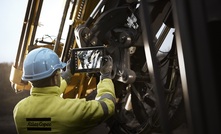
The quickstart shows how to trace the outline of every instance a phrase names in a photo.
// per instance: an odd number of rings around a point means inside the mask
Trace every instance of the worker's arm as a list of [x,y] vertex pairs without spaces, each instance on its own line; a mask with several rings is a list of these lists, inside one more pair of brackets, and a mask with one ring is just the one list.
[[101,64],[102,66],[100,70],[101,75],[100,77],[100,81],[97,86],[97,94],[95,98],[95,100],[89,101],[87,103],[83,103],[82,103],[81,107],[84,104],[84,110],[82,111],[88,111],[84,113],[84,119],[86,119],[85,121],[89,122],[93,122],[94,121],[97,123],[101,122],[107,119],[112,115],[114,114],[115,109],[115,105],[116,99],[114,85],[111,78],[111,75],[113,63],[112,58],[109,56],[105,57],[102,61],[103,61]]
[[111,79],[111,74],[113,66],[113,62],[111,57],[109,56],[105,56],[107,57],[103,57],[101,65],[102,65],[101,69],[100,70],[101,75],[100,78],[100,82],[98,83],[97,90],[96,100],[98,100],[102,106],[104,112],[104,116],[112,115],[114,113],[115,107],[116,98],[115,94],[114,85]]
[[[69,102],[64,105],[61,107],[67,109],[67,110],[66,117],[67,115],[70,119],[72,118],[79,123],[74,125],[78,125],[78,128],[86,129],[85,130],[95,126],[104,121],[114,114],[115,108],[115,101],[116,101],[114,85],[111,78],[112,64],[112,60],[110,56],[105,63],[105,65],[102,64],[101,71],[100,81],[97,86],[97,94],[95,100],[87,101],[85,100],[87,99],[77,99],[73,100],[71,99],[67,99],[65,100]],[[89,125],[85,125],[85,123],[87,124]]]
[[66,80],[61,77],[60,82],[61,82],[60,86],[61,94],[64,93],[65,90],[67,86],[67,84]]
[[106,78],[102,80],[98,83],[97,90],[97,94],[95,99],[99,101],[102,106],[104,114],[104,116],[108,116],[109,118],[109,116],[114,114],[115,108],[116,98],[115,94],[114,85],[111,79]]

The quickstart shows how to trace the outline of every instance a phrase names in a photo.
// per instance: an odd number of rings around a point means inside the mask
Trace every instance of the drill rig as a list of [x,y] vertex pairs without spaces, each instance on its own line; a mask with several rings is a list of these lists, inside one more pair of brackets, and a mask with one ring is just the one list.
[[[207,103],[203,106],[199,105],[201,97],[199,96],[199,92],[207,93],[206,90],[199,91],[194,89],[199,89],[200,85],[197,77],[201,72],[190,74],[191,70],[196,70],[198,69],[190,66],[191,63],[201,69],[202,64],[191,59],[199,59],[195,51],[203,49],[204,53],[206,47],[210,42],[204,37],[203,48],[196,48],[198,42],[193,42],[199,38],[195,33],[203,29],[207,29],[206,25],[200,26],[193,28],[198,20],[193,19],[197,13],[198,17],[202,10],[203,6],[199,8],[194,7],[195,2],[180,0],[181,1],[173,0],[66,0],[56,40],[48,42],[43,39],[39,40],[35,37],[44,0],[29,0],[28,2],[16,58],[11,70],[10,80],[13,88],[16,93],[25,90],[29,90],[31,85],[21,80],[22,72],[23,62],[27,53],[36,48],[41,47],[46,47],[55,51],[63,62],[66,62],[72,58],[72,50],[78,48],[82,48],[105,47],[105,53],[113,58],[114,65],[112,75],[117,99],[115,115],[106,122],[110,128],[110,132],[114,134],[124,133],[125,134],[161,132],[168,133],[179,126],[184,123],[188,123],[190,131],[203,133],[220,132],[218,127],[207,127],[205,132],[201,132],[198,128],[206,124],[196,122],[201,121],[201,117],[208,117],[208,113],[203,113],[195,116],[193,111],[195,110],[199,113],[204,109],[211,108],[213,112],[217,111],[216,107],[212,107]],[[64,98],[85,98],[90,99],[96,90],[96,85],[99,79],[99,72],[75,72],[70,84],[68,86],[63,95]],[[64,43],[61,42],[61,37],[67,20],[73,22],[68,25],[68,32]],[[174,30],[171,43],[165,41],[171,30]],[[160,50],[165,42],[171,48],[167,51]],[[206,22],[201,13],[202,24],[212,22],[209,15]],[[213,70],[212,62],[206,69]],[[215,98],[209,102],[218,105]],[[207,63],[211,62],[211,55],[208,55]],[[209,85],[215,85],[215,80],[207,83]],[[215,96],[215,87],[211,86],[214,90],[213,94],[209,94]],[[193,98],[198,100],[192,105]],[[214,117],[214,122],[220,122]],[[209,124],[212,120],[206,118]],[[200,34],[208,35],[205,31]],[[191,43],[197,44],[195,46],[190,46]],[[209,14],[213,17],[218,14]],[[203,2],[197,2],[202,5]],[[190,6],[191,10],[186,7]],[[211,111],[205,110],[211,113]],[[195,130],[194,126],[197,126]]]

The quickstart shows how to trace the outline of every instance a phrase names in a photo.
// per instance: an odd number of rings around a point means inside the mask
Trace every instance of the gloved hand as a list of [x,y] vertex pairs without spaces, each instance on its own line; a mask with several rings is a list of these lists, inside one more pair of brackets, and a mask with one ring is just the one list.
[[72,60],[68,60],[67,62],[66,69],[65,71],[61,73],[61,77],[66,80],[66,81],[68,85],[71,81],[71,79],[73,75],[71,72],[70,65],[70,61]]
[[113,65],[113,61],[111,57],[109,56],[104,56],[102,59],[100,71],[101,75],[100,76],[101,81],[102,80],[106,78],[112,79],[111,73],[112,71]]

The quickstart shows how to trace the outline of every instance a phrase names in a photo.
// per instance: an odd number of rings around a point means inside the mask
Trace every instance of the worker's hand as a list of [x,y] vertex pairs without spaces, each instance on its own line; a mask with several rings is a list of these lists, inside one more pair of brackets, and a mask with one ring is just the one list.
[[71,72],[70,63],[71,63],[71,59],[67,61],[66,70],[66,71]]
[[111,75],[113,67],[113,61],[111,57],[110,56],[106,56],[102,58],[101,66],[100,71],[101,74],[100,79],[102,80],[106,78],[112,79],[112,75]]
[[67,62],[66,69],[65,71],[61,73],[61,77],[66,80],[67,83],[70,83],[71,81],[71,79],[73,75],[71,72],[70,65],[70,61],[72,60],[68,60]]

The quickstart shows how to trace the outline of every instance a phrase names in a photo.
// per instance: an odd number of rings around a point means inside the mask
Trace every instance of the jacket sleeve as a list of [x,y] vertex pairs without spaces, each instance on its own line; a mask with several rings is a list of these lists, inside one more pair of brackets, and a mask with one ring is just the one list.
[[115,94],[114,85],[111,79],[104,79],[100,81],[97,86],[97,94],[95,100],[98,100],[100,103],[103,109],[104,115],[105,116],[109,116],[113,114],[114,114],[115,108],[116,98]]

